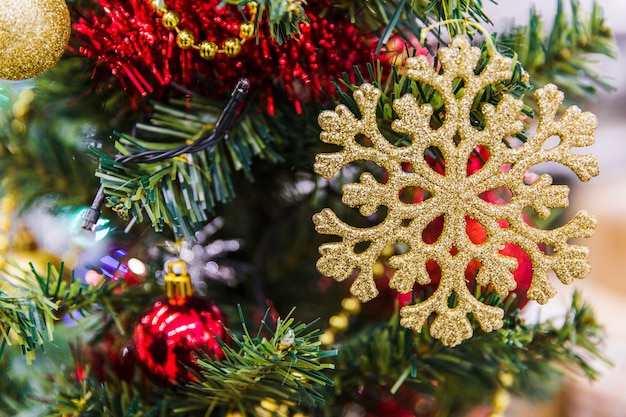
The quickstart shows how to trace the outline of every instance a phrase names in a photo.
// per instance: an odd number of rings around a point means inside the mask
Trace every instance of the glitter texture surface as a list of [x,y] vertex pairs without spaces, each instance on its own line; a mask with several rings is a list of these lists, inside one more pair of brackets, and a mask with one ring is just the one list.
[[50,69],[61,58],[70,36],[71,26],[69,11],[64,0],[0,0],[0,79],[19,80],[34,77]]
[[[371,216],[382,206],[387,207],[387,216],[378,224],[368,228],[356,228],[341,221],[331,209],[324,209],[312,218],[319,233],[339,236],[341,241],[322,244],[317,268],[321,273],[340,281],[356,275],[350,291],[362,301],[370,300],[379,294],[373,278],[373,267],[384,247],[403,242],[409,249],[390,258],[390,266],[396,270],[388,285],[402,293],[409,293],[416,285],[426,285],[431,281],[425,264],[432,259],[441,267],[441,281],[431,297],[401,309],[401,325],[420,331],[430,316],[435,315],[429,331],[446,346],[455,346],[474,334],[467,314],[472,313],[485,333],[500,328],[503,323],[503,309],[481,303],[466,286],[465,271],[471,261],[481,262],[476,281],[480,286],[490,286],[503,297],[516,288],[512,273],[518,265],[515,259],[498,253],[504,244],[515,244],[524,250],[532,261],[533,272],[528,297],[543,304],[556,294],[547,275],[552,269],[563,284],[589,274],[588,248],[567,243],[569,239],[592,236],[596,220],[583,210],[563,226],[549,230],[534,228],[523,220],[523,208],[532,207],[542,219],[548,217],[552,208],[565,208],[568,204],[569,187],[552,184],[552,178],[544,173],[531,185],[523,181],[528,169],[542,162],[555,161],[572,169],[583,182],[600,173],[595,156],[572,153],[572,148],[589,146],[593,143],[597,117],[572,106],[556,121],[556,115],[564,96],[551,84],[535,92],[539,110],[538,130],[524,144],[511,148],[504,140],[524,129],[519,118],[522,102],[506,94],[497,106],[482,105],[486,125],[481,131],[471,125],[470,111],[476,96],[485,86],[511,78],[511,60],[499,55],[492,56],[480,74],[474,74],[481,52],[462,37],[456,37],[450,47],[439,49],[439,61],[443,70],[440,75],[424,56],[407,60],[407,76],[416,82],[432,86],[441,94],[445,107],[445,118],[441,127],[433,130],[430,123],[433,110],[429,104],[420,105],[411,93],[394,101],[393,106],[399,118],[392,123],[392,129],[411,138],[409,146],[395,147],[380,133],[376,118],[376,106],[381,93],[371,85],[363,84],[353,94],[362,116],[359,120],[344,104],[320,115],[321,141],[343,147],[342,151],[316,155],[315,172],[329,179],[344,166],[355,161],[371,161],[386,170],[388,179],[382,184],[369,172],[363,173],[357,183],[346,184],[343,189],[343,204],[358,208],[363,216]],[[468,158],[479,145],[490,153],[482,168],[468,176]],[[423,230],[438,216],[444,217],[443,231],[434,243],[423,242]],[[473,243],[466,233],[467,217],[478,221],[486,231],[487,238],[479,244]],[[437,173],[426,161],[425,152],[434,146],[439,150],[445,162],[445,173]],[[508,189],[512,198],[504,204],[494,204],[481,198],[482,193],[496,189]],[[418,203],[404,203],[399,196],[408,186],[425,190],[428,198]],[[464,81],[464,92],[456,97],[452,85],[458,78]],[[555,136],[561,139],[556,146],[546,147],[547,140]],[[356,139],[362,134],[373,146],[362,146]],[[549,255],[541,250],[539,244],[549,245],[553,249]],[[355,245],[369,243],[366,249],[355,252]],[[450,307],[449,300],[454,293],[457,301]],[[402,169],[408,162],[411,170]]]

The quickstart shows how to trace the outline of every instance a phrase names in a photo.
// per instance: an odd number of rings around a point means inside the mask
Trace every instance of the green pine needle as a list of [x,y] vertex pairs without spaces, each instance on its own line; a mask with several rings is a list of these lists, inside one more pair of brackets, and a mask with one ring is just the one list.
[[466,407],[489,400],[500,386],[500,379],[502,372],[512,373],[514,382],[509,389],[518,396],[548,399],[558,387],[561,375],[568,370],[584,374],[594,380],[598,375],[594,365],[597,359],[608,362],[599,349],[603,336],[603,330],[596,321],[590,307],[582,301],[579,293],[575,293],[563,324],[558,325],[549,321],[536,324],[526,324],[513,312],[507,313],[504,328],[484,334],[476,323],[474,337],[453,348],[446,347],[430,336],[428,326],[417,334],[400,326],[397,315],[387,324],[365,330],[361,334],[351,337],[339,350],[334,373],[335,390],[345,396],[355,396],[361,386],[378,386],[380,390],[387,390],[393,393],[403,384],[419,392],[435,396],[442,407],[452,410],[451,415],[455,415]]
[[[252,181],[251,168],[254,157],[275,161],[280,159],[269,143],[275,138],[246,133],[255,130],[252,118],[244,117],[240,124],[234,128],[228,137],[207,150],[181,156],[161,162],[135,164],[118,162],[112,157],[93,149],[100,159],[100,165],[96,174],[104,187],[108,205],[124,218],[132,217],[141,222],[146,216],[156,231],[161,231],[165,225],[170,225],[177,237],[192,237],[201,226],[207,223],[217,204],[230,201],[236,196],[232,176],[235,171],[242,171],[248,179]],[[170,105],[156,104],[149,124],[141,123],[136,125],[136,135],[132,136],[115,132],[117,138],[116,149],[122,156],[145,151],[170,149],[198,139],[212,130],[221,110],[197,99],[191,103],[172,101]]]
[[55,383],[65,388],[56,396],[56,403],[46,412],[45,417],[81,416],[88,417],[154,417],[163,416],[164,408],[159,400],[153,401],[153,405],[147,406],[134,384],[130,384],[116,380],[110,383],[102,383],[88,363],[84,369],[84,374],[81,380],[67,375],[59,375]]
[[37,348],[44,350],[46,342],[52,341],[54,336],[54,325],[63,315],[71,313],[86,314],[91,311],[96,304],[98,299],[111,292],[114,286],[110,285],[99,287],[86,285],[75,279],[73,271],[69,277],[64,276],[64,267],[62,263],[58,271],[49,264],[44,275],[36,271],[32,264],[29,271],[21,268],[16,264],[11,264],[11,270],[4,268],[0,271],[0,327],[0,354],[5,345],[16,344],[20,346],[29,364],[35,356]]
[[302,407],[314,407],[324,403],[324,397],[318,388],[332,386],[332,381],[322,371],[334,368],[332,364],[322,360],[336,355],[337,351],[326,351],[321,349],[319,339],[320,331],[312,328],[313,324],[296,323],[291,316],[294,310],[283,319],[278,319],[274,331],[263,321],[261,330],[270,334],[267,338],[260,335],[251,336],[246,326],[242,337],[229,332],[231,340],[230,344],[220,343],[226,359],[217,362],[209,354],[198,352],[198,364],[201,370],[196,373],[197,380],[189,383],[179,389],[183,396],[182,405],[174,410],[179,413],[205,411],[219,406],[230,410],[242,412],[244,416],[264,415],[259,410],[264,399],[276,404],[291,404]]
[[[308,22],[304,9],[307,3],[306,0],[297,1],[281,0],[256,0],[258,7],[257,19],[254,23],[258,26],[261,22],[267,22],[270,30],[270,37],[280,45],[293,39],[297,39],[300,34],[299,24]],[[232,4],[237,5],[241,11],[252,0],[222,0],[220,7],[224,4]]]
[[604,19],[601,7],[595,1],[590,13],[583,14],[578,0],[570,0],[571,17],[568,17],[562,0],[558,0],[558,5],[551,32],[547,36],[544,32],[544,21],[535,9],[531,7],[528,25],[514,27],[506,33],[497,37],[498,48],[503,54],[516,57],[530,74],[532,83],[538,88],[548,83],[557,84],[566,94],[570,100],[587,99],[594,96],[598,89],[609,91],[614,89],[594,67],[590,55],[602,55],[613,58],[617,55],[613,36]]

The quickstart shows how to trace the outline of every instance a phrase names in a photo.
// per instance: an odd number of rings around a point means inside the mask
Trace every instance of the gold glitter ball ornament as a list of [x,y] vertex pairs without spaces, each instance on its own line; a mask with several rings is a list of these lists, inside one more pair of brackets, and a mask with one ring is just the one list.
[[56,64],[61,57],[68,42],[71,30],[71,24],[69,10],[64,0],[0,0],[0,79],[17,80],[32,78],[46,71]]
[[[317,154],[314,169],[320,175],[329,179],[346,165],[356,161],[371,161],[386,170],[388,180],[382,184],[369,172],[362,173],[358,182],[344,185],[342,202],[351,207],[358,207],[362,216],[372,216],[381,205],[387,207],[386,217],[377,225],[367,228],[356,228],[341,221],[331,209],[324,209],[312,218],[319,233],[339,236],[341,241],[322,244],[317,267],[320,272],[339,281],[355,276],[350,292],[364,302],[378,296],[373,269],[382,251],[390,245],[401,243],[407,250],[388,259],[394,271],[388,285],[401,293],[413,292],[415,285],[427,285],[431,280],[425,264],[433,259],[442,269],[439,285],[429,298],[401,308],[401,325],[419,332],[432,314],[431,336],[448,346],[455,346],[474,334],[467,314],[472,314],[485,333],[503,326],[503,309],[481,303],[471,293],[465,280],[465,272],[469,262],[478,261],[481,265],[475,280],[479,286],[490,286],[499,296],[505,296],[517,286],[512,273],[517,267],[516,259],[498,253],[506,243],[517,245],[527,253],[533,263],[532,282],[527,295],[543,305],[556,293],[547,275],[551,269],[564,285],[586,276],[589,270],[587,247],[567,243],[570,239],[592,236],[596,220],[585,211],[578,212],[566,225],[549,230],[536,229],[524,222],[522,210],[531,206],[541,218],[549,217],[552,208],[565,208],[568,204],[569,187],[552,184],[552,178],[545,173],[530,185],[524,181],[525,175],[530,168],[543,162],[554,161],[569,167],[583,182],[600,173],[595,156],[571,152],[573,148],[590,146],[595,141],[596,116],[572,105],[557,121],[556,114],[563,101],[563,94],[552,84],[535,92],[539,111],[538,129],[524,144],[510,148],[504,141],[524,129],[519,117],[523,102],[506,93],[496,107],[487,103],[481,107],[486,125],[480,130],[471,124],[470,111],[477,96],[486,86],[511,79],[511,60],[500,55],[493,55],[479,74],[474,74],[482,51],[471,46],[465,37],[458,36],[449,47],[438,50],[440,72],[423,56],[407,59],[406,76],[419,84],[431,85],[440,93],[445,107],[445,115],[441,128],[431,129],[431,104],[420,104],[414,95],[406,94],[393,102],[393,106],[399,118],[391,124],[393,130],[411,139],[408,146],[394,146],[381,133],[377,124],[376,111],[381,92],[370,84],[363,84],[353,94],[361,115],[360,119],[343,105],[321,113],[318,120],[323,131],[319,137],[323,142],[344,147],[340,152]],[[467,173],[468,160],[478,145],[490,153],[483,166],[471,175]],[[432,221],[440,216],[444,218],[443,231],[434,243],[425,243],[421,235]],[[473,243],[465,229],[468,216],[480,223],[486,232],[486,239],[480,244]],[[445,162],[445,176],[437,172],[425,160],[425,152],[432,147],[438,148]],[[508,189],[512,197],[504,204],[493,204],[481,198],[482,193],[497,189]],[[418,203],[405,203],[399,198],[403,190],[412,187],[424,190],[428,198]],[[460,79],[464,80],[464,90],[456,95],[453,86]],[[550,137],[560,137],[557,146],[544,146]],[[539,243],[553,248],[550,254],[541,250]],[[362,135],[372,143],[363,145],[357,139]],[[454,294],[457,302],[451,307],[448,300]],[[411,168],[408,173],[402,166],[408,163]],[[370,244],[364,251],[362,241]]]

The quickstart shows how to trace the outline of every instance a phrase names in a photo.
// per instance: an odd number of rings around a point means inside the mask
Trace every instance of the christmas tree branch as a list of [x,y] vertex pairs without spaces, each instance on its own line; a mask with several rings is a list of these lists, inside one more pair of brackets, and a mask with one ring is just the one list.
[[615,58],[616,54],[613,36],[603,17],[602,8],[595,1],[589,15],[583,15],[578,0],[570,0],[571,15],[568,19],[562,0],[558,0],[558,5],[551,32],[547,36],[544,32],[544,21],[533,7],[530,11],[529,25],[513,27],[509,32],[497,36],[498,49],[503,53],[517,58],[528,72],[532,74],[532,82],[538,88],[548,83],[555,83],[572,99],[584,99],[594,95],[598,88],[608,91],[613,90],[612,86],[602,79],[602,75],[594,68],[589,57],[590,53]]
[[55,378],[54,385],[64,387],[56,396],[56,403],[49,408],[46,417],[63,417],[71,415],[81,416],[86,415],[94,417],[155,417],[164,415],[164,400],[153,400],[149,406],[137,389],[136,385],[117,380],[103,383],[90,366],[86,364],[83,376],[79,378],[61,374]]
[[66,314],[75,313],[83,315],[92,310],[97,301],[110,293],[115,286],[109,285],[100,287],[88,286],[75,279],[74,274],[69,277],[64,277],[63,263],[58,271],[49,263],[45,274],[38,273],[32,265],[30,271],[23,270],[15,264],[11,266],[11,270],[2,269],[0,279],[0,347],[0,353],[6,344],[19,344],[29,363],[34,357],[37,346],[44,350],[44,342],[53,341],[54,323]]
[[[85,154],[82,142],[75,139],[84,137],[86,131],[90,129],[96,130],[98,123],[92,119],[87,120],[86,115],[68,114],[67,97],[51,99],[46,89],[37,87],[14,89],[7,84],[3,86],[6,96],[6,106],[0,104],[0,171],[3,175],[2,189],[3,193],[10,193],[16,197],[22,207],[27,207],[32,203],[51,196],[55,197],[57,205],[83,204],[95,183],[94,177],[83,175],[93,169],[94,163]],[[39,95],[47,97],[51,101],[43,105],[36,99]]]
[[424,28],[434,23],[440,23],[446,27],[451,37],[459,33],[467,33],[471,36],[475,31],[473,24],[491,23],[490,19],[483,11],[482,0],[399,0],[387,1],[381,0],[356,2],[344,0],[338,2],[337,7],[345,8],[353,21],[360,19],[369,23],[379,36],[379,41],[376,52],[380,52],[383,46],[393,33],[398,33],[410,42],[411,40],[408,34],[412,34],[416,39],[420,38],[421,32]]
[[[332,364],[320,362],[324,359],[336,355],[336,351],[325,351],[320,349],[319,330],[312,328],[312,324],[295,323],[290,313],[283,319],[278,319],[275,330],[270,329],[263,320],[263,325],[256,336],[252,336],[245,326],[241,338],[229,331],[232,341],[229,345],[222,343],[225,360],[215,361],[205,353],[199,352],[197,362],[201,369],[196,375],[197,380],[189,383],[182,387],[180,393],[183,397],[181,406],[176,407],[176,412],[186,412],[211,410],[216,407],[224,407],[232,411],[237,411],[244,416],[261,416],[264,408],[263,399],[275,404],[292,404],[297,406],[312,407],[324,403],[324,398],[316,387],[332,386],[332,381],[321,371],[334,368]],[[270,338],[260,337],[261,329],[270,333]]]
[[[101,188],[109,206],[124,217],[130,216],[141,222],[147,215],[156,231],[161,231],[164,224],[171,226],[177,236],[192,237],[198,227],[206,223],[216,204],[231,200],[235,193],[231,171],[243,170],[248,178],[252,179],[250,170],[254,156],[276,161],[280,159],[269,144],[272,138],[246,134],[253,129],[244,112],[235,117],[236,108],[227,107],[218,119],[218,110],[202,100],[195,98],[188,102],[172,101],[170,106],[156,104],[149,124],[138,123],[135,127],[135,136],[117,133],[116,149],[120,153],[115,158],[94,150],[101,160],[97,175],[101,181]],[[91,215],[86,221],[84,227],[88,228],[95,223]],[[98,211],[95,200],[92,209]]]
[[430,337],[428,327],[416,334],[400,326],[396,316],[388,324],[367,330],[342,345],[335,363],[335,390],[346,395],[356,395],[360,386],[377,386],[394,392],[403,384],[407,384],[417,391],[436,396],[440,404],[453,410],[460,410],[469,404],[458,403],[448,404],[451,399],[465,399],[474,404],[489,400],[501,383],[502,372],[513,375],[513,383],[508,389],[520,396],[538,398],[549,398],[557,388],[560,377],[566,369],[581,372],[591,379],[596,379],[597,373],[593,364],[596,359],[607,361],[598,348],[603,336],[602,330],[596,321],[589,306],[583,303],[579,294],[575,293],[563,324],[558,325],[550,321],[536,324],[526,324],[512,312],[507,313],[504,328],[491,333],[482,333],[475,324],[476,335],[455,348],[448,348]]
[[305,0],[284,2],[284,0],[259,0],[255,1],[245,0],[223,0],[222,3],[237,5],[241,9],[252,3],[256,3],[258,9],[256,25],[266,21],[269,26],[271,38],[280,44],[295,38],[300,34],[299,24],[308,22],[304,9],[307,3]]
[[[587,15],[582,11],[578,0],[570,0],[571,17],[568,19],[562,0],[558,0],[558,7],[550,34],[544,34],[544,22],[534,8],[531,8],[529,25],[517,26],[495,37],[499,51],[515,59],[516,73],[523,69],[532,75],[532,82],[537,87],[541,87],[550,82],[557,83],[568,96],[579,98],[585,98],[596,93],[596,87],[610,91],[612,88],[593,67],[588,55],[597,54],[614,58],[616,53],[613,36],[604,19],[601,6],[594,2],[591,12]],[[366,2],[365,7],[358,7],[352,2],[339,3],[337,7],[346,7],[355,21],[359,11],[366,12],[368,22],[376,22],[377,28],[384,27],[378,47],[379,52],[394,30],[398,30],[406,39],[411,46],[416,40],[408,39],[406,34],[411,32],[418,40],[424,27],[434,24],[446,27],[449,34],[453,36],[459,33],[467,33],[471,37],[475,31],[474,25],[491,24],[490,18],[482,11],[482,3],[470,0],[460,1],[438,1],[420,1]]]
[[[273,330],[263,321],[258,333],[253,336],[245,326],[241,336],[229,331],[230,341],[222,344],[225,360],[218,361],[201,351],[196,352],[199,369],[192,369],[196,380],[168,388],[147,385],[138,390],[138,384],[129,384],[119,380],[109,365],[104,365],[102,376],[93,370],[88,359],[80,357],[80,350],[74,349],[76,365],[83,370],[78,377],[67,377],[65,373],[54,379],[55,386],[63,388],[57,391],[55,404],[51,406],[48,417],[61,417],[69,414],[114,417],[136,416],[140,412],[146,415],[175,415],[183,417],[195,417],[199,415],[227,415],[229,411],[239,412],[242,417],[274,415],[286,408],[312,407],[323,403],[324,399],[319,391],[323,386],[332,386],[332,381],[324,374],[325,370],[332,369],[332,364],[323,362],[328,358],[336,355],[336,351],[324,351],[320,349],[319,330],[311,328],[314,324],[296,323],[289,313],[284,319],[278,319],[276,326]],[[268,338],[262,337],[261,333],[269,334]]]

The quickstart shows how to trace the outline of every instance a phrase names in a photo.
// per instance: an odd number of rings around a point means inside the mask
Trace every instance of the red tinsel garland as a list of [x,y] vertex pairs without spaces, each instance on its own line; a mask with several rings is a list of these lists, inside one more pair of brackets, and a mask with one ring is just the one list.
[[[334,90],[331,80],[339,78],[343,72],[351,72],[353,65],[371,62],[377,40],[359,31],[344,14],[337,14],[329,0],[314,1],[306,11],[310,22],[299,26],[301,33],[296,40],[288,40],[281,45],[271,40],[267,24],[260,23],[257,38],[244,42],[240,53],[233,58],[219,53],[213,60],[205,60],[193,49],[183,50],[176,45],[176,33],[164,27],[149,0],[97,0],[102,10],[82,9],[73,26],[74,30],[70,49],[96,62],[94,77],[107,79],[111,73],[117,78],[121,86],[134,100],[153,92],[159,94],[169,85],[174,82],[203,95],[215,97],[228,93],[239,77],[246,77],[264,93],[269,113],[273,113],[273,97],[276,88],[283,89],[299,111],[301,101],[319,100]],[[231,6],[218,7],[220,0],[191,1],[187,0],[167,0],[167,8],[181,15],[180,28],[190,30],[198,42],[209,40],[219,45],[226,39],[239,37],[239,25],[246,21],[240,10]]]

